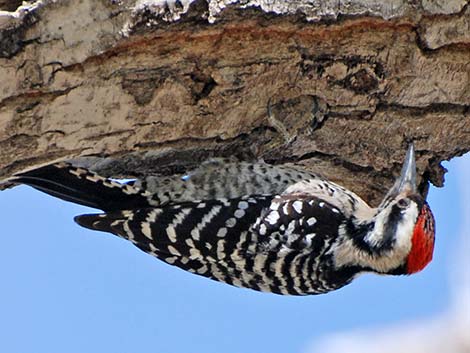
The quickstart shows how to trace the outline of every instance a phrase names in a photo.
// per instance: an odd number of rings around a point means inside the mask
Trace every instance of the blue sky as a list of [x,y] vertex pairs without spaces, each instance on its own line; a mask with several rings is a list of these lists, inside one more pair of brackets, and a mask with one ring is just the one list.
[[357,328],[367,329],[398,322],[430,318],[445,311],[451,298],[450,273],[455,272],[456,263],[453,259],[457,245],[462,206],[459,178],[470,180],[470,155],[444,164],[449,169],[445,188],[432,188],[428,200],[436,217],[437,237],[433,262],[422,272],[410,277],[385,277],[366,275],[340,290],[325,295],[302,297],[280,296],[236,288],[193,275],[163,263],[140,251],[129,243],[110,234],[93,232],[79,227],[71,220],[74,215],[91,211],[87,208],[63,202],[23,186],[0,193],[0,204],[3,228],[0,252],[0,276],[2,283],[0,294],[0,352],[17,353],[129,353],[133,352],[182,353],[192,352],[197,353],[304,353],[316,341],[331,333]]

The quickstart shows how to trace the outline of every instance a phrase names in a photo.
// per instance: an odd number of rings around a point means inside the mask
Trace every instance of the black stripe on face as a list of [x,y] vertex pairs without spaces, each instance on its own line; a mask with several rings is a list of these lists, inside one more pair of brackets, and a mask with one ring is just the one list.
[[407,197],[410,202],[410,206],[404,209],[394,204],[390,212],[384,228],[383,241],[380,247],[382,251],[383,250],[388,250],[392,248],[396,238],[396,234],[398,225],[401,221],[404,215],[408,210],[412,203],[414,203],[417,205],[418,213],[419,214],[424,204],[424,200],[421,196],[416,194],[412,194]]
[[422,208],[424,204],[424,200],[421,196],[416,194],[412,194],[407,197],[410,202],[410,206],[404,209],[399,207],[396,203],[392,207],[385,225],[382,244],[380,246],[381,250],[387,250],[391,249],[395,241],[398,224],[400,223],[404,215],[408,210],[412,203],[416,204],[418,210],[418,214],[420,213]]
[[382,242],[379,246],[381,250],[390,250],[393,246],[396,236],[397,227],[399,223],[403,217],[403,209],[394,204],[391,209],[384,227]]
[[352,238],[356,246],[369,253],[376,253],[392,249],[396,239],[397,226],[403,217],[403,209],[394,204],[391,208],[387,218],[385,220],[383,232],[380,238],[380,243],[375,244],[371,244],[365,240],[367,236],[374,228],[374,223],[366,223],[357,225],[349,220],[344,224],[347,232]]

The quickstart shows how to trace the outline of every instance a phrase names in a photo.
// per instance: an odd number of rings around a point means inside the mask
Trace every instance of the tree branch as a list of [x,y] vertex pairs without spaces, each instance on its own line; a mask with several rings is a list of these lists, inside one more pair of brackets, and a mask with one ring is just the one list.
[[0,37],[0,180],[26,168],[71,158],[109,176],[137,176],[151,172],[169,174],[182,172],[208,158],[234,156],[241,159],[264,159],[271,163],[296,163],[316,171],[353,190],[372,203],[377,203],[398,172],[409,141],[414,141],[417,149],[420,189],[425,194],[429,182],[442,187],[444,171],[439,162],[470,151],[470,11],[465,1],[406,2],[346,1],[303,2],[267,1],[244,1],[227,6],[221,1],[176,2],[171,5],[148,1],[62,1],[45,1],[31,1],[17,10],[10,1],[0,3]]

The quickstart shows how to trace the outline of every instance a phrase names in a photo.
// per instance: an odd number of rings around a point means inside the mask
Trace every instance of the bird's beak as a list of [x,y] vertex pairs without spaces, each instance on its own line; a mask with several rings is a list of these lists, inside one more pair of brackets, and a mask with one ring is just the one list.
[[402,169],[400,177],[396,182],[397,186],[396,192],[399,193],[406,192],[415,193],[417,188],[416,185],[416,165],[414,144],[410,143],[405,159]]
[[385,198],[384,201],[389,199],[394,198],[400,194],[409,194],[416,193],[417,188],[416,183],[416,170],[415,151],[413,143],[410,143],[401,172],[400,176],[397,180],[392,188],[390,189]]

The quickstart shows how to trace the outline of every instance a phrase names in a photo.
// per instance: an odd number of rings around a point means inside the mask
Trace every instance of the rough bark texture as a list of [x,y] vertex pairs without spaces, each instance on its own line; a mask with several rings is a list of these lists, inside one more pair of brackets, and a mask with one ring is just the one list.
[[0,180],[21,170],[62,159],[75,159],[109,176],[138,176],[148,172],[169,174],[180,173],[208,158],[234,156],[241,159],[263,159],[272,163],[296,163],[321,173],[358,193],[368,201],[376,204],[399,171],[408,142],[414,140],[417,150],[420,188],[425,194],[429,182],[442,187],[444,171],[439,162],[470,151],[470,9],[466,1],[423,0],[410,2],[395,0],[379,4],[375,1],[245,1],[229,5],[222,1],[205,1],[166,3],[94,0],[31,1],[20,7],[21,1],[0,1],[0,19]]

